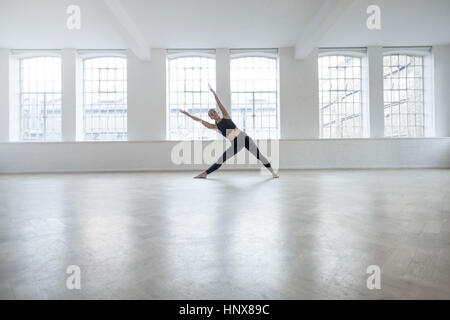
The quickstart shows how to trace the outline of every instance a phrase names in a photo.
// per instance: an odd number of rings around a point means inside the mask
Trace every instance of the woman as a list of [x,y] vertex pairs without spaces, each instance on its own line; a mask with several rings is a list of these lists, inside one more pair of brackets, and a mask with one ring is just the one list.
[[209,109],[208,114],[211,119],[215,120],[215,124],[212,124],[190,114],[185,111],[180,111],[194,120],[202,123],[206,127],[213,130],[218,130],[222,135],[230,140],[232,145],[228,148],[218,160],[205,171],[193,178],[205,179],[209,173],[210,174],[221,167],[224,162],[232,157],[240,151],[244,147],[252,153],[256,158],[260,160],[263,164],[272,174],[273,178],[278,178],[278,175],[274,171],[269,162],[260,152],[254,141],[244,132],[239,130],[233,122],[227,111],[220,101],[213,89],[209,86],[210,90],[214,95],[216,101],[223,115],[222,119],[214,109]]

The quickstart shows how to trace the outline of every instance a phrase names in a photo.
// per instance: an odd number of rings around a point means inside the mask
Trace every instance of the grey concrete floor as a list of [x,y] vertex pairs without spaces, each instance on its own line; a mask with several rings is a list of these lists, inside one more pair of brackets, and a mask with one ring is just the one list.
[[[271,179],[254,171],[221,171],[206,180],[193,180],[193,172],[173,173],[117,173],[0,175],[0,299],[416,299],[450,299],[450,170],[307,170],[280,172],[281,179]],[[81,271],[81,290],[68,290],[66,286],[68,265],[78,265]],[[369,290],[366,285],[368,265],[378,265],[381,269],[381,289]]]

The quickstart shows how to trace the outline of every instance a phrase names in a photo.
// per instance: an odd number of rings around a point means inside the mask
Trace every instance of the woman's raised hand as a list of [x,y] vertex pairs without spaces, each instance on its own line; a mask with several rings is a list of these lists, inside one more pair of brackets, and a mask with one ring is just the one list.
[[215,92],[212,88],[208,82],[208,85],[211,92],[215,94]]
[[180,112],[188,116],[189,116],[189,113],[183,110],[180,110]]

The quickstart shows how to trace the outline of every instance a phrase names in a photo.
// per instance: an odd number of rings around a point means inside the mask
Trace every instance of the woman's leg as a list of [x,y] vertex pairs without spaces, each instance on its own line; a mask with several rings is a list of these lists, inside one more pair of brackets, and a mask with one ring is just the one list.
[[241,146],[237,141],[237,139],[234,139],[231,146],[227,149],[217,161],[208,168],[205,172],[208,175],[220,168],[222,164],[239,152],[243,147],[243,145]]
[[246,135],[245,138],[245,146],[247,150],[254,155],[257,159],[261,161],[266,168],[272,173],[273,177],[279,178],[277,174],[276,174],[271,166],[270,162],[268,160],[260,151],[253,139]]

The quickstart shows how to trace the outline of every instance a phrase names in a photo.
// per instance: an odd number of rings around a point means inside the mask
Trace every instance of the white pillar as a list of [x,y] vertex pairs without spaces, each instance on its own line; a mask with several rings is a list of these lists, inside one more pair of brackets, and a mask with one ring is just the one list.
[[231,115],[231,104],[230,81],[230,65],[229,48],[217,48],[216,51],[216,92],[222,103]]
[[435,130],[435,135],[438,137],[450,137],[450,92],[449,88],[450,78],[450,45],[440,45],[438,46],[433,46],[432,53],[433,54],[434,66],[433,80],[434,84],[434,98]]
[[9,70],[10,54],[10,50],[6,49],[0,49],[0,142],[8,142],[9,140],[9,92],[9,77],[10,73]]
[[62,69],[62,141],[76,141],[76,104],[77,100],[76,81],[76,70],[77,54],[76,49],[63,49],[61,52],[62,66],[61,71]]
[[384,137],[384,109],[383,86],[383,52],[382,47],[376,46],[369,46],[367,51],[368,59],[369,88],[370,132],[370,138],[380,138]]
[[318,65],[318,52],[315,48],[306,59],[295,59],[295,47],[280,48],[279,54],[280,100],[280,117],[281,139],[312,139],[319,138],[320,133],[319,128]]
[[135,141],[162,140],[166,139],[166,112],[167,108],[166,101],[166,57],[165,50],[152,48],[151,53],[152,57],[151,61],[141,61],[135,54],[129,50],[127,55],[128,103],[127,107],[128,111],[127,121],[128,127],[128,141]]

